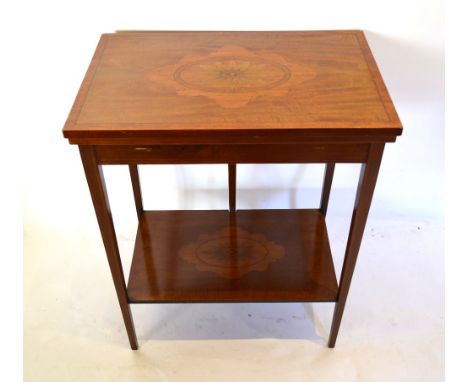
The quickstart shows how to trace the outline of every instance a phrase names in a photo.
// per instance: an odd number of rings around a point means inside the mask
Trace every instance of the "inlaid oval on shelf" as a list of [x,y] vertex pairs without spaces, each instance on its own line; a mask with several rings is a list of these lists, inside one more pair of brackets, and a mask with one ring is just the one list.
[[212,234],[206,234],[200,235],[196,241],[186,245],[179,250],[179,256],[185,260],[195,265],[196,270],[213,272],[223,277],[232,279],[239,278],[253,271],[265,271],[271,263],[278,260],[284,256],[285,252],[284,247],[267,239],[264,235],[256,233],[252,233],[237,227],[226,227]]
[[240,267],[252,266],[261,261],[268,255],[268,251],[266,247],[259,242],[249,238],[237,238],[233,240],[229,237],[219,237],[221,238],[212,239],[202,243],[196,250],[196,254],[197,258],[206,264],[221,267],[229,267],[233,266]]

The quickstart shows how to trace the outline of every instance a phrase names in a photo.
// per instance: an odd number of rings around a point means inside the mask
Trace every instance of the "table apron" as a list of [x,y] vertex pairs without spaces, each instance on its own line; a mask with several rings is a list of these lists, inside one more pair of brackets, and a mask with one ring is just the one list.
[[142,146],[120,145],[95,145],[94,147],[98,164],[210,164],[233,163],[324,163],[328,162],[339,163],[366,163],[371,144],[310,144],[261,144],[207,145],[146,145]]

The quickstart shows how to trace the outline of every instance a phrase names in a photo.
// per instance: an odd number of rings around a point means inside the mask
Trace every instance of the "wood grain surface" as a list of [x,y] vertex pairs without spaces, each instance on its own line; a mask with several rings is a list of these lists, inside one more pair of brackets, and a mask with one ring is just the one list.
[[236,143],[240,132],[250,138],[263,133],[274,132],[278,140],[287,138],[301,130],[303,138],[321,136],[367,136],[382,136],[388,141],[401,133],[402,127],[362,31],[324,31],[320,32],[148,32],[103,34],[64,128],[64,134],[72,143],[89,144],[111,143],[115,139],[132,139],[133,143],[150,138],[181,143],[191,143],[192,135],[231,138],[231,143]]
[[239,210],[235,212],[219,211],[145,211],[140,220],[128,285],[129,302],[137,303],[160,302],[180,302],[303,301],[335,301],[338,289],[323,215],[317,210]]

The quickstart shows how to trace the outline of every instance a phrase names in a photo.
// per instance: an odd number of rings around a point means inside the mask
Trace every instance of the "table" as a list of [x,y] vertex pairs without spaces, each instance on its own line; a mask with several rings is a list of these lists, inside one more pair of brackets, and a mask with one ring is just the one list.
[[[360,246],[385,144],[394,141],[402,131],[402,126],[362,31],[250,32],[120,32],[102,35],[63,130],[70,143],[78,145],[131,348],[139,348],[129,305],[138,303],[216,302],[334,302],[335,307],[328,345],[334,348]],[[143,208],[138,169],[141,164],[208,164],[228,164],[229,209],[213,211],[148,211]],[[326,163],[320,205],[317,209],[236,210],[236,165],[240,163]],[[336,163],[362,163],[341,276],[337,283],[326,227],[326,213]],[[102,169],[102,165],[128,164],[139,223],[128,285],[125,281]]]

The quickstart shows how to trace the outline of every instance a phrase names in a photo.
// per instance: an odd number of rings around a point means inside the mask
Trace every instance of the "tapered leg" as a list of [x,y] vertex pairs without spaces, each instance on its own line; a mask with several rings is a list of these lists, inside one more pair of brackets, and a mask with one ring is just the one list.
[[236,210],[236,164],[228,164],[228,168],[229,194],[229,209],[232,213]]
[[80,152],[82,161],[96,214],[113,279],[129,340],[132,349],[136,350],[138,345],[127,295],[126,286],[114,228],[113,221],[107,196],[106,188],[101,166],[97,163],[93,146],[80,146]]
[[130,164],[129,167],[130,174],[133,191],[136,209],[138,217],[139,218],[140,218],[143,212],[143,206],[141,192],[140,182],[138,169],[137,165]]
[[335,163],[327,163],[325,166],[325,171],[323,183],[322,190],[320,205],[320,209],[323,215],[325,216],[327,212],[328,205],[331,188],[333,179],[334,171],[335,167]]
[[356,262],[373,194],[379,170],[384,147],[384,143],[371,145],[367,162],[362,165],[361,171],[351,223],[339,286],[337,301],[335,307],[328,346],[332,349],[335,345],[340,325]]

